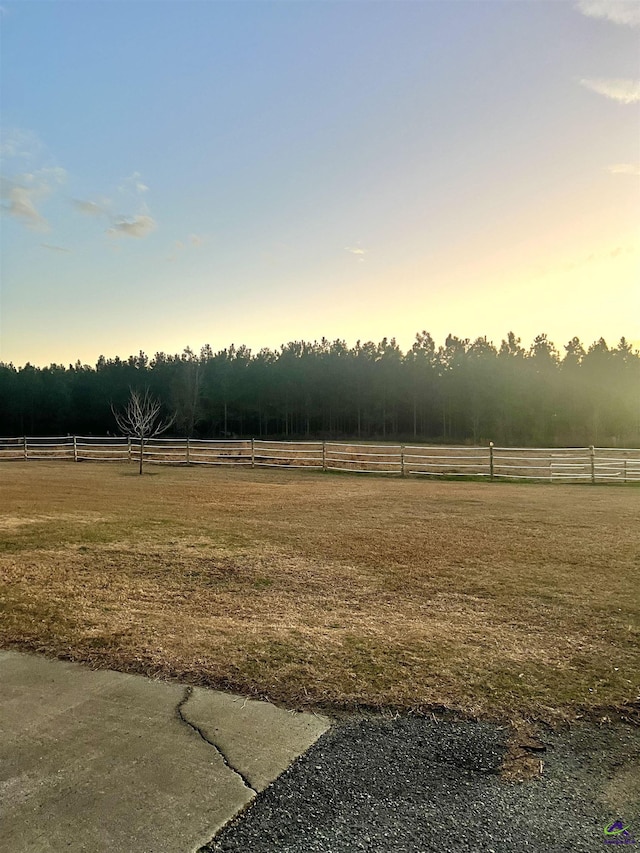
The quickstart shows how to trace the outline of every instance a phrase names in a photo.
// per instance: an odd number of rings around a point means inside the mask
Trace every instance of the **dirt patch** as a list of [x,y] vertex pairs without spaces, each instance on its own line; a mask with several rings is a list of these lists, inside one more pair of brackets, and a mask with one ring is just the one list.
[[0,515],[0,530],[8,531],[17,529],[23,526],[45,524],[66,523],[70,522],[76,524],[92,524],[107,521],[109,517],[94,513],[59,513],[57,514],[42,514],[34,516],[16,516]]

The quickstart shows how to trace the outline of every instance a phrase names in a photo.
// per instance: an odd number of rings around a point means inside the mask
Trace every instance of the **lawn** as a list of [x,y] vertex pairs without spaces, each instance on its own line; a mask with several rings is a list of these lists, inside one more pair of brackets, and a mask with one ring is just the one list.
[[448,482],[262,469],[150,467],[140,478],[131,464],[3,463],[0,469],[0,645],[127,671],[179,679],[265,697],[294,707],[428,709],[445,707],[465,714],[503,719],[569,720],[581,715],[637,714],[640,685],[640,488],[634,487]]

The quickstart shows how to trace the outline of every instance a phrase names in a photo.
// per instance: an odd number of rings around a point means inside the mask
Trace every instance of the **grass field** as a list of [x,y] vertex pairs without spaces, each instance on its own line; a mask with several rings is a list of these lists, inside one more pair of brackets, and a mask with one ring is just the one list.
[[638,713],[640,662],[640,491],[637,487],[534,485],[420,481],[276,470],[151,468],[140,478],[131,465],[4,463],[0,469],[0,646],[90,662],[94,665],[183,679],[299,706],[350,708],[366,706],[422,710],[444,707],[470,715],[509,719],[562,720],[585,714]]

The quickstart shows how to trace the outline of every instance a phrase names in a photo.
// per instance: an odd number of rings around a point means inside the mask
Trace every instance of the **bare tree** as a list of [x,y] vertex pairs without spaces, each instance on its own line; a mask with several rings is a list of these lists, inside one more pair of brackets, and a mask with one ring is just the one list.
[[111,409],[121,434],[139,439],[139,474],[143,474],[143,455],[145,443],[150,439],[166,431],[173,423],[175,419],[175,414],[169,418],[161,419],[161,402],[152,396],[148,388],[143,393],[130,389],[130,398],[123,411],[116,411],[112,404]]

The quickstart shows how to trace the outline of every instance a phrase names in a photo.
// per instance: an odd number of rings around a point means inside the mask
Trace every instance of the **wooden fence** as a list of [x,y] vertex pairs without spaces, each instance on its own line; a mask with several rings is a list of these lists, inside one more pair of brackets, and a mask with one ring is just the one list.
[[[640,482],[640,449],[600,448],[520,448],[449,446],[366,444],[328,441],[308,442],[251,440],[210,440],[155,438],[144,445],[143,460],[148,463],[183,465],[230,465],[234,466],[300,468],[414,476],[533,480],[552,482]],[[0,461],[65,460],[80,462],[129,462],[139,460],[140,445],[138,440],[119,437],[66,436],[62,437],[36,437],[0,438]]]

